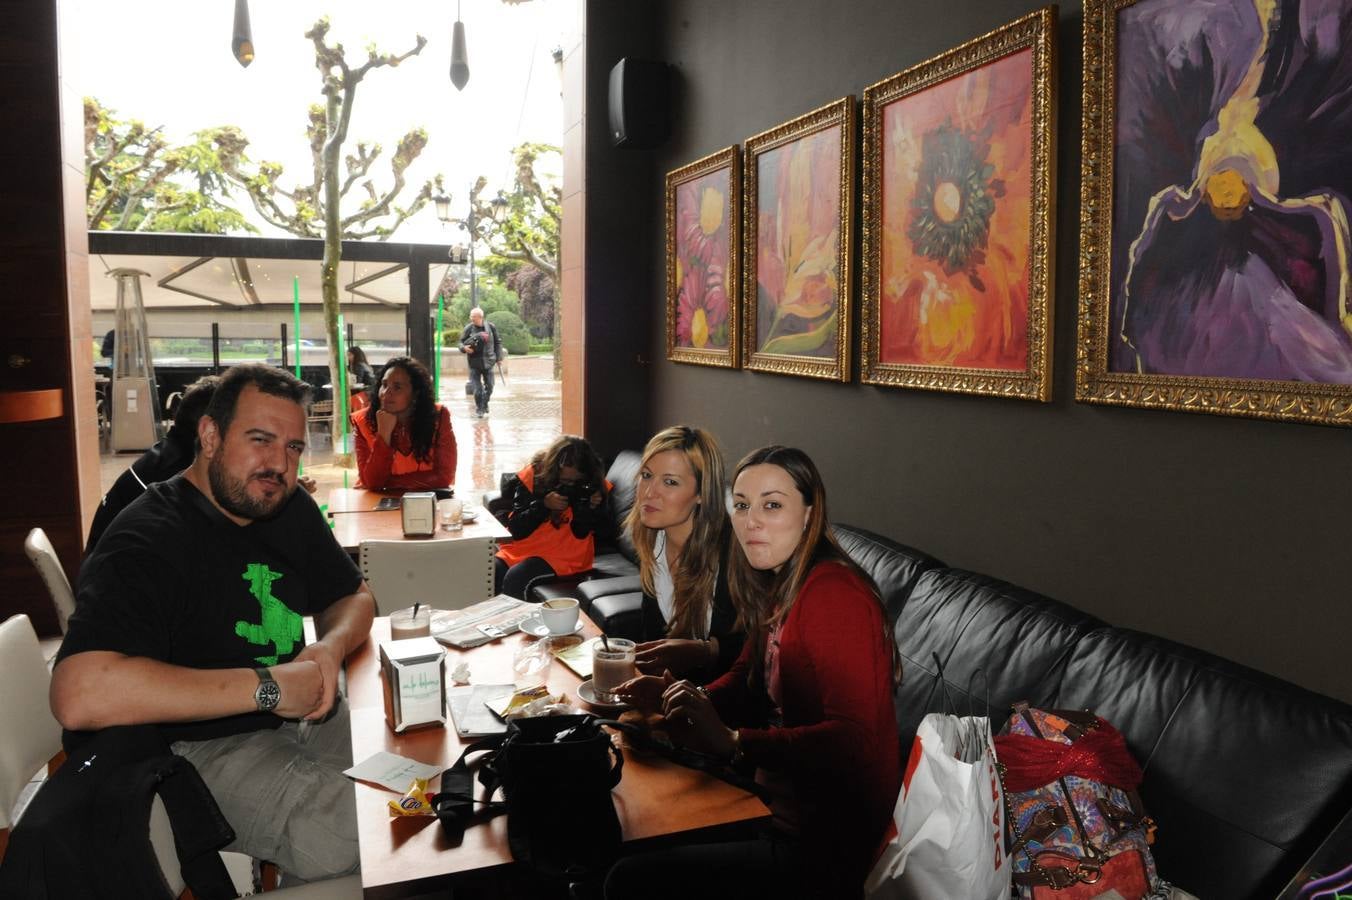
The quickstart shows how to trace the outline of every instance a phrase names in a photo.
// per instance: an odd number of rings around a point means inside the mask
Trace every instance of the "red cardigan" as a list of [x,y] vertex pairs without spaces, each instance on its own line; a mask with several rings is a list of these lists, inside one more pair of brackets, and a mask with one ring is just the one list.
[[739,730],[744,759],[761,768],[787,777],[800,811],[805,865],[836,896],[859,895],[900,790],[901,762],[893,698],[891,651],[884,638],[884,611],[858,575],[837,562],[822,562],[810,571],[780,633],[779,653],[783,727],[761,727],[769,700],[762,687],[750,688],[747,681],[755,641],[748,640],[735,666],[707,689],[724,723]]
[[359,485],[374,490],[426,490],[445,487],[454,483],[457,460],[457,447],[448,409],[438,404],[436,408],[437,422],[435,427],[430,460],[417,460],[413,457],[408,433],[402,424],[396,425],[391,438],[393,446],[381,440],[373,427],[366,424],[366,409],[353,415],[355,445],[359,475]]

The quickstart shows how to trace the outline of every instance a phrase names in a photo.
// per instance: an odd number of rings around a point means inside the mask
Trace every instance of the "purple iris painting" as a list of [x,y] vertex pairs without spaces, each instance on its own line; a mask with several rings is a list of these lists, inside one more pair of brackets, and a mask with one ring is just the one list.
[[1115,154],[1108,368],[1115,372],[1352,384],[1352,239],[1349,234],[1352,190],[1352,3],[1347,0],[1142,0],[1118,12]]

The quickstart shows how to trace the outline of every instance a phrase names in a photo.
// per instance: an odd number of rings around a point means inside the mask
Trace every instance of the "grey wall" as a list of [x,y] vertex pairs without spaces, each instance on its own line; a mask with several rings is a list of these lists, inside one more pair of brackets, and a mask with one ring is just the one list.
[[[657,7],[653,53],[677,69],[674,138],[651,156],[650,175],[636,161],[618,178],[592,164],[622,152],[588,141],[588,203],[627,204],[626,224],[642,219],[641,235],[617,228],[603,237],[589,218],[588,264],[627,265],[624,278],[647,277],[641,295],[591,302],[596,282],[589,280],[589,330],[597,313],[644,328],[650,365],[641,369],[646,408],[639,410],[625,388],[605,435],[610,445],[639,444],[650,431],[673,422],[701,423],[719,435],[730,459],[771,441],[807,448],[825,474],[834,519],[872,529],[927,550],[955,566],[978,570],[1051,595],[1116,623],[1192,644],[1337,697],[1352,701],[1352,667],[1342,661],[1350,626],[1348,560],[1352,536],[1352,433],[1342,429],[1075,404],[1073,398],[1080,135],[1080,8],[1068,5],[1061,12],[1054,402],[1043,405],[679,365],[664,360],[662,173],[874,83],[1028,12],[1035,5],[1007,0],[953,0],[942,5],[871,0],[826,4],[816,0],[671,0]],[[604,26],[608,13],[632,5],[591,0],[589,8],[589,73],[594,77],[646,40]],[[640,244],[645,260],[615,263]],[[597,403],[609,387],[597,382],[587,390]],[[588,358],[599,349],[589,333]]]

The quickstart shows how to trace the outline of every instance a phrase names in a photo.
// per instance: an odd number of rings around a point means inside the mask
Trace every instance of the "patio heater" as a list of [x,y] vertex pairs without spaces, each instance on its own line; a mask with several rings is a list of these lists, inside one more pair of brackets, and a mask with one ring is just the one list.
[[159,413],[160,407],[149,342],[140,278],[149,274],[133,268],[116,268],[106,274],[117,281],[112,374],[109,409],[111,420],[110,448],[114,451],[149,449],[163,434]]

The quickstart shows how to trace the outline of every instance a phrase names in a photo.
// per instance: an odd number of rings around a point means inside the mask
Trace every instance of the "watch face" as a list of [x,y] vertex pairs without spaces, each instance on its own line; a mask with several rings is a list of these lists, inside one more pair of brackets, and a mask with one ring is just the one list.
[[280,687],[275,681],[269,680],[260,683],[256,691],[255,698],[259,711],[271,711],[277,706],[280,700]]

